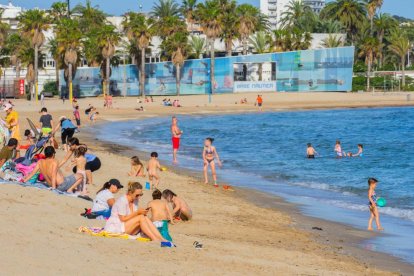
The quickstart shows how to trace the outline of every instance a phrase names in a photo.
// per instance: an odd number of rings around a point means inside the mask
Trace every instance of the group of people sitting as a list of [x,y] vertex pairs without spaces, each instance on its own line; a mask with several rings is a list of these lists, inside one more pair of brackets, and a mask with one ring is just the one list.
[[163,102],[163,106],[181,107],[183,106],[181,105],[179,100],[177,99],[172,102],[171,101],[170,99],[163,99],[162,104]]
[[[173,192],[167,189],[162,192],[156,188],[152,194],[153,200],[148,203],[146,208],[139,208],[139,202],[143,195],[143,186],[138,182],[133,181],[129,182],[126,193],[115,200],[114,196],[119,190],[124,188],[118,179],[111,179],[103,185],[97,193],[91,212],[84,215],[90,218],[107,219],[105,230],[112,233],[123,233],[131,235],[143,234],[154,241],[172,241],[168,228],[168,223],[174,224],[178,220],[189,221],[192,217],[192,211],[187,203]],[[172,204],[173,211],[170,210],[169,204]]]

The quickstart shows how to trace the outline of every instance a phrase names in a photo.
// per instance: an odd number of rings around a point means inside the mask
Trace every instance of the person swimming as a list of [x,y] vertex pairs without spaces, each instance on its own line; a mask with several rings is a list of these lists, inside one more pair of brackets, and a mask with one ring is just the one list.
[[348,153],[348,157],[362,157],[363,155],[363,146],[362,144],[358,144],[358,152],[354,154],[351,152]]

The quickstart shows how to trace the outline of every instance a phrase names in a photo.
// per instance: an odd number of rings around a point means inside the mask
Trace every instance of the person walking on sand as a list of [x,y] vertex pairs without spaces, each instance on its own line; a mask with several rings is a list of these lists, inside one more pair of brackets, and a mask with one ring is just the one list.
[[215,163],[215,158],[217,158],[217,161],[220,168],[222,165],[218,154],[215,147],[212,144],[214,140],[213,138],[206,138],[204,144],[204,148],[202,156],[203,157],[204,165],[204,172],[205,184],[208,184],[208,167],[210,166],[214,182],[214,187],[218,187],[217,182],[216,170]]
[[261,95],[257,95],[256,103],[259,108],[260,111],[262,111],[263,99]]
[[376,225],[378,230],[380,231],[384,230],[381,225],[380,222],[379,213],[377,205],[377,197],[375,191],[378,181],[377,179],[373,178],[369,178],[368,181],[368,187],[369,185],[368,193],[370,216],[368,223],[368,230],[371,231],[373,230],[372,225],[372,223],[375,217],[375,219]]
[[147,169],[149,178],[151,185],[151,189],[158,189],[158,186],[160,181],[160,177],[158,173],[159,170],[161,170],[161,168],[160,164],[158,160],[158,153],[156,152],[152,152],[151,155],[151,157],[147,164]]
[[183,133],[184,132],[180,130],[178,126],[178,120],[174,115],[172,118],[171,132],[172,136],[173,155],[173,163],[177,163],[177,153],[179,149],[180,145],[180,140]]
[[5,120],[10,133],[10,138],[14,138],[18,140],[18,141],[21,140],[19,124],[19,114],[15,111],[13,109],[13,105],[7,102],[4,106],[4,110],[7,114]]

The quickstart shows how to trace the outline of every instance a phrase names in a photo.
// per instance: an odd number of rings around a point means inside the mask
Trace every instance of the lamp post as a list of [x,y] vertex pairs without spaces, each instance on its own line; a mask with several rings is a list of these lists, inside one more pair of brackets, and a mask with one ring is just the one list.
[[71,13],[70,8],[70,0],[67,0],[67,6],[68,12],[68,16],[69,18]]

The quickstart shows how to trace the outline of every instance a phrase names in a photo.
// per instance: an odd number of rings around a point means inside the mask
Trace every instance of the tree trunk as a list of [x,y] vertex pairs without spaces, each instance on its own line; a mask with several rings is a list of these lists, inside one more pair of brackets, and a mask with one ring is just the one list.
[[263,63],[259,63],[258,69],[259,71],[259,81],[263,81],[263,71],[262,73],[263,69]]
[[56,82],[56,88],[58,92],[59,95],[61,93],[59,93],[60,91],[60,78],[59,65],[58,60],[55,60],[55,66]]
[[180,96],[180,66],[178,63],[176,66],[176,88],[177,96]]
[[211,94],[214,94],[215,92],[215,79],[214,75],[215,67],[215,61],[214,44],[214,39],[211,39],[210,44],[211,42],[210,57],[210,78],[211,90]]
[[135,65],[136,65],[136,59],[135,55],[131,55],[131,63]]
[[405,88],[405,55],[403,59],[402,57],[402,68],[401,66],[402,70],[402,90],[406,89]]
[[232,55],[232,41],[231,39],[227,39],[225,43],[226,43],[227,55],[229,57],[233,56]]
[[247,55],[247,39],[245,38],[244,37],[242,42],[243,46],[243,55]]
[[38,99],[38,47],[39,46],[35,45],[35,49],[34,72],[34,76],[35,94],[35,100],[37,103]]
[[20,62],[21,61],[17,60],[16,65],[16,78],[19,79],[20,79],[20,69],[21,67]]
[[373,36],[374,31],[373,28],[373,21],[374,17],[372,16],[370,19],[371,28],[370,31],[371,36]]
[[110,86],[110,59],[109,56],[106,60],[106,77],[105,90],[104,97],[106,92],[107,95],[110,95],[110,88],[109,90]]
[[73,67],[71,63],[69,63],[68,66],[68,83],[69,97],[71,104],[72,102],[73,97],[73,93],[72,76],[72,67]]
[[371,65],[372,61],[371,54],[368,58],[368,62],[367,75],[367,92],[371,91],[370,90],[370,79],[371,73],[370,75],[371,69]]
[[144,97],[145,97],[145,48],[142,48],[141,51],[141,61],[140,78],[140,88],[141,96]]

